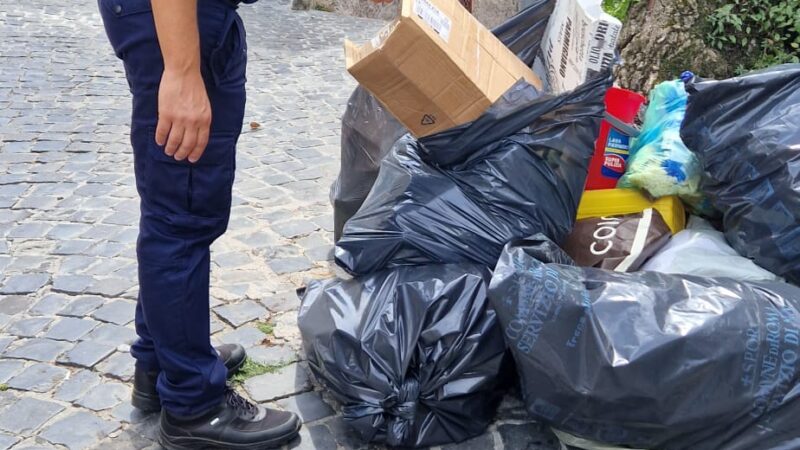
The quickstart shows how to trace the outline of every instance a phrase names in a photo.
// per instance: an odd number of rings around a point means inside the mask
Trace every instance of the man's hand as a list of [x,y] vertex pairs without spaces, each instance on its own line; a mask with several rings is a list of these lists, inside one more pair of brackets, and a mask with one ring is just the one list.
[[155,135],[156,144],[165,146],[165,153],[179,161],[186,159],[193,163],[201,157],[208,143],[211,120],[211,108],[200,69],[200,56],[199,35],[197,27],[197,0],[151,0],[158,38],[164,61],[164,70],[160,84],[158,102],[158,122]]
[[167,69],[163,73],[159,89],[158,106],[158,124],[156,129],[155,138],[158,145],[165,146],[165,153],[179,161],[188,158],[190,162],[195,163],[202,155],[208,142],[211,119],[211,109],[203,80],[199,72],[193,73],[176,73]]

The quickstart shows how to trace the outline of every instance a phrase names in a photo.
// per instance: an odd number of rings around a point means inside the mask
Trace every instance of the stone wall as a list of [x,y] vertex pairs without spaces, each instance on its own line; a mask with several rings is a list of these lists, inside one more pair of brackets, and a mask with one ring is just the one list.
[[[317,9],[336,12],[340,14],[389,20],[393,19],[398,14],[400,6],[400,0],[293,0],[293,9]],[[507,18],[515,14],[526,0],[460,0],[467,8],[471,10],[478,20],[489,28],[499,25]]]

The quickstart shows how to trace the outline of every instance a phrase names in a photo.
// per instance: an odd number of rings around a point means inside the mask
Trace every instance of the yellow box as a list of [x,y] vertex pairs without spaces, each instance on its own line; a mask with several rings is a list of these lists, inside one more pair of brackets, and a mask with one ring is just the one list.
[[609,189],[605,190],[590,190],[584,192],[578,209],[577,220],[586,218],[614,216],[637,213],[649,207],[656,209],[661,215],[669,227],[673,234],[685,228],[686,220],[686,212],[680,199],[676,196],[663,197],[652,202],[637,190],[623,189]]

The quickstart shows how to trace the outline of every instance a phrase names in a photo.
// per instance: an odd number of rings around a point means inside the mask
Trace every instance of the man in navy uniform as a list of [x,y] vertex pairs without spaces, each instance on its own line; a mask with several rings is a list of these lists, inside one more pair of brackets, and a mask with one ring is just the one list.
[[235,165],[235,149],[244,119],[245,93],[246,44],[244,26],[237,12],[239,0],[98,0],[108,38],[117,56],[122,60],[133,99],[131,133],[136,183],[140,198],[141,219],[137,248],[140,293],[136,313],[137,342],[130,349],[136,360],[132,405],[146,411],[162,410],[160,440],[167,449],[213,448],[226,449],[263,449],[281,445],[298,435],[300,420],[292,413],[268,409],[248,402],[227,385],[226,378],[240,368],[246,356],[241,346],[229,345],[214,349],[210,343],[209,302],[210,244],[227,230]]

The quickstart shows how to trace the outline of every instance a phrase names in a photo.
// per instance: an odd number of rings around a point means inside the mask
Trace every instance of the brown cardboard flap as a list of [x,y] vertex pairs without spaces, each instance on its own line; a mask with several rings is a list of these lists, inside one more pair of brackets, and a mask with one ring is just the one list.
[[417,137],[426,136],[476,119],[512,85],[522,77],[540,89],[541,84],[535,74],[490,32],[486,29],[456,0],[402,0],[401,14],[398,19],[382,29],[375,38],[361,46],[345,40],[346,69],[405,126]]

